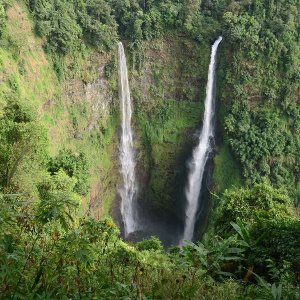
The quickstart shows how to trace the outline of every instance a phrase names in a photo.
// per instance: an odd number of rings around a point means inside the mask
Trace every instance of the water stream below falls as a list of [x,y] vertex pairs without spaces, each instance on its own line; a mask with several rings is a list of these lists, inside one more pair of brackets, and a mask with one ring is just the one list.
[[135,153],[133,143],[133,133],[131,124],[132,110],[132,105],[129,86],[126,59],[123,45],[120,41],[118,44],[119,66],[119,96],[120,100],[122,117],[121,126],[122,127],[119,154],[121,166],[121,171],[123,179],[123,185],[119,191],[121,198],[121,210],[124,226],[124,233],[126,238],[131,233],[138,230],[138,213],[136,200],[137,198],[137,184],[135,170]]
[[212,46],[210,62],[208,74],[208,80],[206,90],[205,109],[202,129],[197,146],[194,150],[191,159],[188,164],[189,173],[188,174],[188,179],[185,191],[186,199],[185,217],[184,232],[180,244],[183,244],[184,240],[192,240],[193,238],[197,213],[199,205],[199,200],[205,167],[212,149],[211,142],[214,136],[214,122],[213,122],[215,111],[215,86],[216,82],[215,78],[217,50],[219,45],[223,37],[219,37]]

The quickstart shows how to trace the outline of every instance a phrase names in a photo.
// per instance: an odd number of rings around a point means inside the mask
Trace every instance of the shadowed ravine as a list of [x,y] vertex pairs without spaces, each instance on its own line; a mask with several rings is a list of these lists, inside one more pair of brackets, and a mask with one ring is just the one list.
[[[181,177],[182,187],[180,183],[183,196],[179,207],[182,207],[177,216],[184,215],[184,223],[176,216],[167,219],[159,217],[149,211],[145,205],[141,206],[143,194],[143,186],[141,192],[138,196],[137,182],[139,181],[138,169],[135,159],[135,151],[133,145],[133,132],[131,124],[132,108],[125,55],[122,43],[118,43],[119,63],[119,95],[121,107],[121,125],[120,156],[121,172],[123,179],[123,185],[119,191],[121,202],[120,210],[122,217],[123,232],[125,237],[130,240],[138,240],[155,235],[159,237],[165,246],[175,244],[183,244],[184,240],[192,240],[194,235],[195,227],[201,224],[201,233],[206,223],[206,220],[199,220],[199,217],[207,219],[208,204],[205,198],[209,197],[207,194],[204,176],[209,176],[207,169],[209,158],[212,154],[212,140],[214,136],[215,93],[215,79],[217,50],[222,38],[220,36],[212,46],[206,91],[205,108],[202,129],[194,149],[190,146],[189,156],[192,156],[187,166],[181,161],[184,178]],[[183,185],[187,180],[185,188]],[[186,205],[182,204],[186,201]]]

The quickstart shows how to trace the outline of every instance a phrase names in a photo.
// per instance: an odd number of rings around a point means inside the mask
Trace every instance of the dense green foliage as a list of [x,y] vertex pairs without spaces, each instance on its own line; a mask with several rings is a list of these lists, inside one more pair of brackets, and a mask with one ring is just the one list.
[[80,153],[77,155],[73,154],[70,150],[65,149],[60,151],[56,158],[51,158],[48,164],[48,168],[49,172],[53,175],[57,173],[62,168],[70,177],[74,177],[78,180],[74,187],[74,191],[82,195],[86,195],[88,191],[89,186],[88,185],[88,169],[87,160],[84,153]]
[[[243,293],[243,299],[253,299],[253,297],[265,297],[265,299],[279,299],[276,295],[280,292],[284,298],[294,299],[299,296],[289,283],[284,283],[284,287],[275,284],[271,285],[259,277],[262,283],[260,288],[253,289],[252,285],[241,287],[230,278],[240,277],[247,274],[247,269],[240,269],[247,260],[245,243],[236,236],[232,236],[227,239],[214,238],[208,243],[196,245],[192,243],[182,249],[176,248],[169,254],[165,254],[159,241],[155,239],[140,242],[135,245],[127,245],[118,236],[118,230],[110,220],[100,222],[86,218],[75,221],[74,210],[77,202],[70,198],[70,188],[73,184],[62,171],[51,185],[51,190],[43,188],[41,195],[44,200],[38,205],[32,203],[22,196],[12,195],[1,196],[0,229],[0,259],[1,263],[0,276],[1,280],[0,289],[2,298],[66,299],[70,297],[77,299],[91,298],[96,299],[140,299],[145,297],[155,299],[210,299],[214,297],[221,299],[240,299],[239,295]],[[61,199],[65,199],[63,206]]]
[[0,2],[0,38],[3,37],[5,31],[6,25],[6,20],[5,7],[3,2]]
[[29,2],[29,7],[33,12],[36,19],[36,29],[39,35],[47,39],[46,49],[51,52],[58,52],[64,54],[81,50],[84,45],[84,40],[93,45],[99,46],[104,49],[109,49],[115,44],[117,32],[116,31],[117,26],[111,14],[111,7],[104,1],[99,0],[83,1],[55,1],[33,0]]
[[[157,1],[147,0],[143,1],[135,0],[122,1],[108,0],[71,1],[59,0],[28,0],[29,6],[35,17],[36,21],[36,30],[41,36],[46,38],[46,49],[52,52],[59,52],[63,54],[80,50],[86,43],[100,48],[105,50],[110,49],[114,46],[118,36],[130,41],[132,47],[141,46],[142,41],[149,40],[162,36],[167,31],[177,28],[193,38],[200,40],[209,36],[218,26],[217,22],[209,15],[212,8],[207,5],[203,5],[203,13],[199,9],[201,2],[200,0],[188,1],[185,5],[178,1]],[[208,23],[210,26],[210,30],[204,30],[203,25]]]
[[256,219],[260,219],[269,220],[278,217],[283,217],[288,216],[291,212],[292,203],[288,196],[283,192],[265,184],[255,184],[251,189],[249,188],[226,190],[223,195],[218,208],[222,213],[219,217],[219,222],[225,222],[225,220],[235,220],[238,218],[248,222],[252,222]]
[[36,121],[32,111],[27,107],[22,107],[22,104],[13,98],[9,98],[3,112],[3,114],[0,118],[0,149],[1,181],[0,183],[1,187],[9,189],[11,185],[14,185],[13,180],[17,172],[17,170],[26,158],[27,164],[24,168],[30,168],[31,166],[30,159],[33,164],[43,160],[43,147],[45,143],[45,135],[42,129]]
[[[284,191],[273,188],[265,183],[255,184],[252,189],[246,188],[227,190],[219,201],[220,201],[214,217],[214,226],[217,231],[223,235],[231,235],[234,228],[245,243],[247,247],[245,254],[247,258],[248,265],[252,265],[256,269],[266,273],[272,268],[272,272],[268,275],[274,280],[281,281],[296,282],[300,279],[299,266],[300,258],[298,248],[300,243],[299,236],[299,220],[293,208],[292,202]],[[238,224],[233,224],[230,220],[234,220]]]
[[[118,229],[111,220],[99,221],[82,215],[81,202],[90,191],[90,171],[93,160],[98,156],[103,169],[108,172],[101,180],[108,180],[114,189],[118,179],[108,177],[112,174],[108,155],[103,154],[112,143],[116,119],[109,109],[112,121],[102,121],[99,132],[91,132],[79,122],[87,117],[87,107],[72,103],[69,111],[75,139],[82,140],[77,131],[81,125],[99,149],[92,158],[87,157],[88,151],[63,149],[54,155],[49,155],[47,132],[41,121],[42,108],[38,108],[37,98],[43,96],[50,104],[57,100],[55,93],[41,94],[38,86],[47,84],[39,81],[34,92],[26,86],[24,78],[37,66],[33,63],[28,67],[22,57],[31,60],[34,43],[27,48],[13,36],[18,32],[9,32],[6,10],[14,1],[0,1],[0,82],[0,297],[6,299],[243,299],[298,299],[300,275],[300,223],[295,204],[299,203],[300,188],[300,109],[300,29],[299,4],[297,0],[252,0],[242,1],[220,0],[163,1],[159,0],[26,0],[26,4],[33,17],[36,31],[60,80],[65,63],[74,77],[78,66],[88,51],[104,52],[114,49],[117,40],[124,39],[131,50],[129,57],[133,97],[135,106],[134,123],[140,139],[137,143],[139,163],[148,174],[147,198],[148,206],[165,215],[174,213],[176,192],[174,178],[177,172],[176,159],[198,123],[202,108],[197,101],[204,96],[210,43],[221,33],[225,38],[220,50],[220,66],[218,77],[222,144],[216,160],[215,189],[219,194],[209,230],[202,242],[190,243],[181,248],[173,247],[167,253],[156,237],[133,244],[126,243],[120,238]],[[116,64],[113,58],[105,65],[104,72],[112,90],[116,90]],[[151,82],[149,91],[145,91],[136,78],[143,76]],[[25,79],[31,81],[45,74],[33,73]],[[170,61],[164,60],[168,51],[172,52]],[[194,89],[201,84],[201,92]],[[110,208],[104,207],[106,215]],[[165,37],[168,48],[162,41]],[[172,78],[175,73],[179,80]]]
[[225,83],[230,88],[222,90],[223,98],[230,102],[225,122],[231,146],[236,156],[241,163],[244,177],[249,184],[261,181],[263,177],[267,177],[275,186],[287,188],[296,201],[299,196],[299,155],[300,151],[299,128],[299,118],[300,114],[299,105],[299,78],[300,74],[299,41],[300,36],[299,5],[297,1],[255,1],[246,5],[232,4],[224,15],[225,34],[230,46],[226,52],[233,51],[229,64],[224,65],[225,71]]

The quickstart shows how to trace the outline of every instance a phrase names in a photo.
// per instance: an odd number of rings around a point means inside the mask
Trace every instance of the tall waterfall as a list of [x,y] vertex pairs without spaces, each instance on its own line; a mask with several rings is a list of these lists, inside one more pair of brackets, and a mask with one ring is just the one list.
[[217,49],[223,37],[219,37],[212,46],[210,64],[208,74],[208,80],[206,90],[205,108],[202,131],[199,137],[199,142],[197,146],[193,151],[193,156],[188,165],[189,169],[188,181],[185,192],[187,202],[185,212],[185,224],[184,231],[181,243],[185,240],[192,240],[193,236],[196,219],[196,216],[198,208],[198,201],[201,190],[202,183],[205,166],[212,149],[210,143],[214,133],[214,128],[213,123],[215,95],[214,96],[215,78]]
[[123,178],[123,185],[120,190],[121,202],[121,210],[124,226],[125,236],[126,236],[137,229],[137,224],[138,218],[137,214],[136,199],[137,188],[135,172],[135,153],[133,145],[133,134],[131,126],[132,106],[129,87],[128,76],[125,53],[124,52],[123,44],[119,41],[118,45],[119,65],[119,96],[121,105],[122,119],[122,127],[120,147],[120,153],[121,171]]

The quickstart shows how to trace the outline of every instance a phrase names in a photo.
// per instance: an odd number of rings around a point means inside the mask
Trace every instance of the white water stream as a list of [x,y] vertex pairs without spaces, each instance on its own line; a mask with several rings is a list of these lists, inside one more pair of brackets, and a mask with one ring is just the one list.
[[124,232],[126,237],[132,232],[136,231],[138,227],[138,217],[136,201],[137,187],[135,171],[135,153],[133,143],[133,133],[131,125],[132,109],[132,104],[130,94],[126,61],[123,44],[119,41],[118,45],[119,65],[119,95],[121,107],[122,119],[122,128],[120,146],[120,153],[121,171],[123,178],[123,185],[120,190],[121,202],[121,211],[124,224]]
[[208,74],[208,80],[206,90],[205,108],[202,131],[199,137],[199,142],[197,146],[193,151],[192,159],[189,161],[188,168],[189,166],[188,182],[185,191],[187,201],[185,211],[185,223],[183,236],[180,244],[182,244],[184,240],[192,240],[193,238],[194,230],[199,202],[199,198],[201,191],[202,182],[206,163],[211,152],[211,140],[214,135],[214,128],[213,119],[215,111],[215,94],[214,96],[215,80],[216,65],[217,49],[223,37],[219,37],[212,46],[210,62]]

